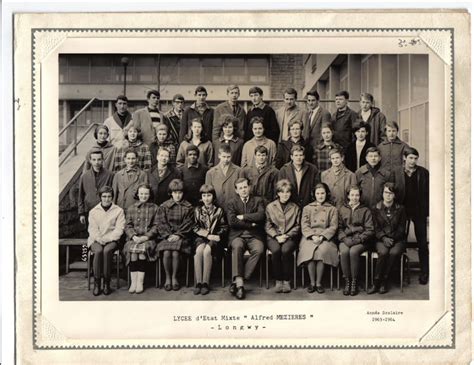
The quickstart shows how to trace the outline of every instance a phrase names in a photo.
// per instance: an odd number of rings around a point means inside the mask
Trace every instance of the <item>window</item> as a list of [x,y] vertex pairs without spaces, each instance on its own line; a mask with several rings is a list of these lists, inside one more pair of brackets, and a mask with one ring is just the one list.
[[223,58],[202,58],[201,62],[203,74],[203,83],[218,83],[225,82],[223,71],[224,71],[223,66]]
[[200,67],[199,58],[182,58],[181,61],[179,71],[179,83],[199,84],[201,79],[200,78]]
[[344,62],[340,67],[340,74],[339,72],[340,77],[340,81],[339,90],[348,90],[348,67],[347,62]]
[[175,56],[160,56],[160,83],[163,84],[177,83],[179,75],[179,58]]
[[133,78],[134,82],[141,83],[157,83],[157,73],[158,75],[156,64],[156,56],[140,56],[135,58],[134,76]]
[[399,58],[399,66],[398,64],[399,69],[398,74],[399,96],[399,106],[403,106],[409,104],[409,76],[410,78],[409,71],[409,55],[400,55]]
[[411,81],[410,88],[410,102],[422,101],[428,99],[428,57],[424,55],[410,55],[411,66],[410,71],[410,77]]
[[[113,82],[116,83],[123,83],[124,79],[124,67],[122,63],[121,62],[122,57],[120,56],[116,56],[114,57],[113,58]],[[128,57],[129,63],[128,61],[127,70],[127,82],[131,82],[133,78],[134,61],[134,57]]]
[[248,58],[247,63],[248,79],[249,83],[268,83],[268,60],[265,58]]
[[68,61],[68,81],[71,83],[89,83],[89,57],[81,55],[79,56],[71,57]]
[[59,58],[59,83],[64,83],[68,82],[68,74],[67,76],[68,69],[67,64],[68,64],[67,60],[68,61],[66,57],[60,55]]
[[99,56],[97,57],[91,57],[91,79],[95,83],[109,83],[113,81],[112,76],[112,58],[109,56]]
[[229,58],[224,60],[224,70],[225,80],[230,83],[243,83],[246,81],[246,77],[245,58]]
[[379,74],[380,70],[379,55],[371,55],[362,60],[361,65],[361,92],[367,92],[373,95],[376,100],[380,100],[381,92],[381,84]]

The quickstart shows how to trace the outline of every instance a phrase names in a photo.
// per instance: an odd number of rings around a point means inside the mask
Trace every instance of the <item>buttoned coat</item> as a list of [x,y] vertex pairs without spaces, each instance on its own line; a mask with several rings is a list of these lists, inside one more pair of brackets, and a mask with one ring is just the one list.
[[394,141],[390,141],[386,140],[382,142],[378,145],[378,150],[379,148],[381,159],[381,166],[386,168],[392,172],[403,166],[403,154],[405,149],[409,147],[406,143],[402,141],[397,137]]
[[284,179],[288,179],[292,184],[294,189],[291,198],[291,200],[298,204],[301,208],[308,204],[312,201],[314,192],[314,188],[316,184],[320,182],[320,175],[319,171],[315,165],[305,162],[303,163],[302,168],[302,177],[301,182],[299,190],[297,186],[296,176],[294,170],[294,166],[292,162],[289,162],[282,167],[279,172],[278,180]]
[[390,171],[381,167],[378,169],[374,177],[369,169],[368,163],[360,168],[355,172],[358,185],[360,186],[362,191],[360,201],[366,206],[370,208],[374,207],[377,202],[381,200],[383,191],[383,185],[387,182],[393,182],[391,176]]
[[[289,128],[290,123],[295,120],[297,120],[303,122],[305,114],[303,110],[302,110],[296,106],[291,109],[291,110],[288,117],[288,120],[286,120],[286,127]],[[285,115],[286,107],[284,106],[280,108],[275,111],[280,133],[278,141],[282,141],[283,131],[283,126]],[[289,131],[287,129],[287,135],[289,135]]]
[[161,178],[158,176],[157,165],[152,171],[148,173],[148,180],[152,188],[154,199],[155,204],[160,205],[164,202],[169,199],[169,186],[170,182],[174,179],[182,179],[182,175],[181,171],[170,165],[168,165],[167,169],[164,174]]
[[223,115],[228,114],[233,116],[238,119],[238,125],[236,126],[235,133],[236,136],[242,139],[244,138],[246,113],[239,103],[236,104],[236,113],[233,112],[232,107],[228,101],[226,101],[216,106],[214,110],[214,119],[212,135],[212,142],[215,144],[218,140],[220,136],[221,132],[222,121],[221,119]]
[[275,239],[275,237],[285,234],[294,240],[299,239],[301,224],[300,222],[301,218],[301,211],[297,204],[292,202],[288,202],[283,210],[278,198],[268,204],[266,208],[266,213],[265,230],[268,236]]
[[[366,122],[371,127],[368,135],[366,139],[376,146],[386,139],[385,129],[386,121],[386,116],[381,112],[379,108],[372,106],[370,115]],[[363,119],[361,115],[361,111],[358,111],[357,122],[359,123],[363,121]]]
[[[153,126],[151,117],[147,106],[134,112],[132,116],[132,122],[125,128],[124,133],[127,133],[129,126],[132,125],[137,128],[141,130],[143,142],[149,146],[153,142],[156,140],[156,131]],[[160,120],[164,123],[165,122],[165,118],[164,114],[160,111],[158,111],[160,116]]]
[[114,174],[110,171],[104,168],[101,168],[96,176],[91,168],[83,173],[80,178],[79,182],[78,199],[78,215],[86,214],[95,206],[100,203],[100,199],[97,193],[100,188],[104,186],[112,186],[113,182]]
[[[228,204],[227,214],[228,218],[228,223],[230,228],[229,237],[229,246],[231,245],[232,241],[246,231],[255,238],[263,242],[265,237],[264,233],[265,213],[265,206],[262,198],[253,196],[250,195],[246,204],[244,204],[240,197],[236,195]],[[244,220],[238,220],[237,215],[243,215]]]
[[212,139],[213,126],[214,120],[214,109],[213,109],[206,105],[206,109],[201,116],[200,112],[196,108],[196,104],[194,103],[189,107],[184,110],[181,120],[180,125],[179,142],[181,143],[189,133],[191,126],[191,121],[196,118],[202,119],[203,123],[203,133],[208,139]]
[[[313,259],[314,252],[317,247],[312,238],[314,236],[322,236],[325,238],[321,244],[327,241],[333,250],[335,249],[335,254],[337,257],[337,248],[334,242],[338,227],[338,211],[334,206],[326,202],[322,204],[312,202],[303,208],[301,223],[302,238],[300,243],[297,261],[298,265]],[[330,261],[338,261],[336,256]]]
[[320,106],[316,112],[316,114],[310,122],[309,118],[311,111],[307,110],[304,116],[303,123],[303,136],[307,143],[313,146],[318,145],[321,141],[321,127],[323,123],[331,123],[331,114],[325,109]]
[[121,208],[126,209],[131,205],[136,202],[135,197],[136,192],[139,185],[143,183],[147,183],[148,181],[147,173],[146,173],[138,168],[133,172],[132,179],[129,180],[127,175],[126,168],[124,168],[116,173],[114,177],[112,187],[114,191],[114,203],[121,207]]
[[217,205],[221,206],[226,212],[227,208],[227,203],[236,196],[235,188],[234,183],[238,179],[239,175],[240,168],[235,164],[231,163],[228,167],[227,173],[228,174],[224,175],[220,164],[211,168],[206,174],[205,183],[213,186],[216,192],[217,200]]
[[337,207],[339,207],[343,205],[346,199],[346,192],[348,188],[352,185],[357,185],[357,180],[355,174],[343,166],[341,170],[338,175],[335,174],[335,170],[331,168],[321,173],[321,182],[327,184],[330,190],[332,203]]
[[314,150],[311,144],[307,143],[304,138],[300,138],[298,142],[294,142],[290,139],[282,141],[278,144],[276,157],[275,158],[275,166],[278,170],[285,164],[291,161],[291,151],[292,147],[297,145],[305,147],[305,160],[308,162],[313,163]]
[[351,244],[347,246],[350,246],[357,244],[366,244],[375,235],[374,225],[371,210],[360,203],[354,210],[347,204],[345,204],[339,208],[339,220],[338,238],[342,243],[346,238],[350,238]]
[[382,201],[379,201],[372,211],[375,228],[375,236],[380,242],[385,237],[392,238],[396,242],[406,242],[406,221],[407,219],[405,209],[403,206],[397,203],[393,203],[391,216],[389,217],[386,212],[385,206]]
[[377,146],[367,140],[366,141],[362,149],[360,155],[359,164],[357,167],[357,156],[356,141],[352,142],[347,148],[345,152],[345,156],[344,163],[347,168],[353,172],[367,163],[366,158],[366,152],[368,148]]
[[248,179],[251,187],[251,195],[259,196],[265,199],[265,202],[269,202],[275,198],[275,186],[277,182],[278,176],[279,171],[275,167],[271,165],[269,166],[267,165],[259,172],[256,167],[246,167],[241,169],[239,173],[239,177],[244,177]]
[[347,106],[345,112],[338,117],[337,111],[332,114],[332,124],[334,131],[334,141],[343,146],[344,149],[348,147],[352,139],[352,131],[353,127],[357,124],[357,113],[348,107]]

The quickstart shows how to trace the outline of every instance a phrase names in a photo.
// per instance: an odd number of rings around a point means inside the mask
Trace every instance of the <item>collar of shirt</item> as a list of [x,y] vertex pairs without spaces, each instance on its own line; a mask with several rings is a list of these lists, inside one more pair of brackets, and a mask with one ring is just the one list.
[[208,104],[205,102],[201,104],[197,104],[196,102],[192,104],[191,107],[192,108],[196,110],[200,108],[205,109],[203,110],[208,109],[209,109]]
[[233,135],[232,134],[231,138],[227,138],[223,135],[219,138],[220,142],[226,142],[231,141],[236,142],[238,138]]
[[199,168],[199,163],[197,162],[196,164],[192,164],[188,163],[188,166],[187,164],[188,169],[195,168],[195,169]]
[[415,167],[414,169],[410,169],[405,166],[404,168],[404,172],[410,177],[416,172],[417,168]]
[[361,204],[359,203],[355,204],[357,205],[351,205],[349,202],[349,206],[352,210],[353,211]]
[[147,108],[148,112],[153,112],[158,113],[160,112],[158,108],[153,109],[148,106]]
[[256,167],[259,171],[266,167],[266,164],[263,164],[259,165],[256,163],[255,165]]
[[343,170],[343,168],[342,164],[338,167],[336,167],[332,166],[331,168],[335,174],[335,175],[339,175]]
[[296,103],[295,105],[288,107],[285,106],[285,111],[291,111],[297,107]]
[[338,113],[343,113],[348,109],[347,104],[344,108],[338,109],[337,110]]
[[304,163],[301,165],[299,169],[297,168],[295,164],[292,163],[293,167],[296,173],[297,172],[301,172],[303,170],[304,164]]
[[246,204],[248,203],[249,199],[249,197],[245,197],[247,198],[240,198],[243,203]]
[[257,108],[261,109],[263,110],[266,104],[262,101],[263,102],[258,103],[260,104],[254,105],[253,105],[252,109]]
[[133,173],[137,172],[137,168],[135,167],[130,168],[126,167],[126,173],[130,173],[134,172]]

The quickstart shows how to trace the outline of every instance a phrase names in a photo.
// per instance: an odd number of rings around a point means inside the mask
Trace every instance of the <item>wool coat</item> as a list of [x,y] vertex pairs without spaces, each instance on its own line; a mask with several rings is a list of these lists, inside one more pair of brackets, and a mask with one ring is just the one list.
[[246,167],[241,169],[239,173],[239,177],[244,177],[248,179],[251,187],[251,194],[257,196],[264,198],[265,202],[269,202],[275,198],[275,186],[277,182],[278,176],[279,171],[272,165],[268,166],[268,165],[259,170],[255,167]]
[[216,165],[220,162],[219,157],[219,149],[221,145],[225,144],[229,145],[231,152],[231,160],[233,164],[239,165],[241,164],[242,156],[242,151],[244,142],[241,138],[234,136],[231,140],[226,140],[221,135],[214,144],[214,165]]
[[152,157],[149,146],[143,142],[139,140],[132,142],[127,141],[129,140],[124,140],[121,148],[117,150],[115,154],[114,171],[119,171],[126,167],[125,157],[126,151],[130,149],[135,151],[137,155],[137,166],[143,171],[147,172],[151,169],[152,163]]
[[381,159],[381,163],[382,167],[386,168],[392,172],[403,166],[403,154],[406,148],[410,146],[398,138],[398,137],[393,141],[389,142],[388,140],[381,142],[378,146],[380,153]]
[[182,175],[181,171],[170,165],[168,165],[167,169],[162,177],[160,178],[157,170],[157,166],[150,172],[148,174],[148,181],[152,188],[154,199],[155,204],[159,205],[169,199],[169,186],[170,182],[174,179],[182,179]]
[[124,212],[122,208],[114,204],[106,211],[103,208],[99,202],[89,213],[89,224],[88,229],[89,235],[87,243],[89,248],[97,239],[101,239],[107,243],[117,241],[120,239],[124,231],[126,221]]
[[305,150],[305,160],[308,162],[313,163],[314,150],[311,144],[307,143],[304,138],[301,138],[296,142],[290,139],[282,141],[278,144],[278,146],[275,161],[275,166],[278,170],[285,164],[291,161],[291,148],[296,145],[304,146]]
[[349,247],[358,244],[367,244],[369,240],[373,238],[375,233],[373,219],[371,210],[363,205],[360,204],[353,210],[347,203],[339,208],[339,220],[338,238],[340,242],[344,242]]
[[[265,238],[264,230],[265,216],[265,206],[262,198],[253,196],[249,196],[247,203],[245,205],[239,196],[235,196],[228,204],[227,216],[230,229],[229,236],[229,247],[234,239],[243,234],[244,232],[263,242]],[[244,219],[240,220],[236,217],[239,215],[243,215]]]
[[114,175],[112,172],[102,167],[96,175],[92,168],[83,173],[80,178],[79,182],[78,195],[78,215],[86,214],[94,207],[99,203],[100,203],[100,199],[97,193],[100,188],[104,186],[112,186]]
[[375,228],[375,235],[377,240],[380,241],[385,237],[392,238],[395,242],[406,242],[406,221],[407,219],[404,207],[397,203],[393,203],[390,214],[382,201],[379,201],[372,211]]
[[117,151],[117,149],[112,143],[108,142],[103,146],[101,146],[96,142],[87,153],[85,158],[85,162],[83,168],[83,173],[91,168],[90,159],[90,155],[94,152],[101,151],[103,155],[103,167],[110,171],[114,171],[115,156]]
[[346,149],[352,140],[352,132],[353,128],[357,123],[357,113],[348,107],[346,107],[345,112],[339,115],[337,111],[332,114],[332,124],[334,131],[334,141],[342,146]]
[[266,213],[265,230],[268,236],[275,239],[278,236],[284,234],[288,235],[291,239],[295,240],[299,238],[301,226],[301,210],[296,203],[290,202],[287,203],[284,210],[278,199],[276,199],[268,204],[266,208]]
[[353,172],[367,163],[366,158],[366,153],[368,148],[377,146],[367,140],[366,141],[361,151],[359,161],[359,165],[357,165],[357,156],[356,141],[352,142],[347,148],[345,152],[345,156],[344,163],[349,170]]
[[355,172],[358,185],[360,186],[362,191],[360,200],[362,204],[370,208],[374,207],[382,198],[383,189],[383,185],[387,182],[393,182],[391,174],[386,168],[379,167],[374,176],[370,171],[368,163],[360,168]]
[[261,145],[265,146],[268,151],[268,158],[267,163],[273,165],[276,154],[276,145],[274,141],[264,136],[259,141],[255,137],[248,141],[243,145],[241,167],[251,166],[255,166],[255,148]]
[[278,141],[279,142],[285,139],[284,136],[289,137],[289,128],[290,122],[297,120],[298,121],[303,122],[305,114],[304,110],[301,109],[296,105],[290,109],[284,106],[276,110],[276,116],[280,132],[279,136]]
[[[372,106],[370,115],[366,122],[370,127],[369,133],[367,137],[367,141],[369,141],[376,146],[380,144],[382,141],[386,140],[385,128],[386,122],[386,116],[381,112],[379,108]],[[364,121],[361,114],[361,109],[357,116],[357,124]]]
[[321,141],[321,127],[323,123],[331,123],[331,114],[325,109],[320,106],[319,107],[316,112],[316,115],[309,120],[311,111],[307,110],[304,116],[303,123],[303,137],[310,145],[314,146],[318,145]]
[[270,139],[276,144],[279,142],[280,130],[278,122],[276,116],[275,111],[268,104],[262,103],[264,105],[256,106],[252,106],[247,113],[245,124],[245,135],[244,140],[248,141],[253,138],[253,133],[250,124],[251,119],[254,117],[263,117],[264,135]]
[[329,168],[328,170],[321,172],[321,182],[322,182],[328,185],[331,195],[331,201],[337,208],[343,205],[346,199],[346,192],[348,188],[352,185],[357,185],[357,180],[355,174],[342,165],[342,167],[337,174],[334,168]]
[[240,168],[235,164],[231,163],[228,167],[226,175],[225,176],[220,165],[220,164],[211,168],[206,174],[205,183],[213,186],[216,192],[217,200],[217,205],[221,206],[226,212],[228,202],[236,196],[235,188],[234,183],[238,179],[239,175]]
[[127,111],[126,113],[125,122],[123,126],[117,112],[114,112],[112,116],[108,117],[104,122],[104,124],[109,130],[109,140],[114,146],[118,148],[122,147],[122,144],[125,139],[124,136],[124,130],[128,125],[132,119],[132,115]]
[[147,173],[135,167],[130,179],[129,178],[126,167],[116,173],[113,180],[112,187],[114,191],[114,203],[116,204],[124,209],[128,208],[131,205],[136,202],[135,197],[136,192],[139,185],[143,183],[147,183],[148,181]]
[[[339,261],[338,256],[337,247],[334,242],[338,227],[338,213],[336,208],[329,203],[325,202],[322,205],[316,202],[312,202],[303,208],[301,223],[302,238],[300,244],[297,260],[297,264],[300,265],[308,261],[313,260],[315,252],[321,248],[325,253],[320,259],[324,262],[336,267]],[[318,247],[312,239],[313,236],[323,236],[324,238]]]
[[[198,146],[199,152],[198,162],[204,166],[208,167],[212,167],[214,162],[214,149],[210,140],[205,139],[200,142]],[[178,167],[184,166],[186,159],[186,150],[188,146],[192,145],[192,140],[185,138],[181,143],[177,154],[176,163]]]
[[[141,130],[143,142],[149,146],[153,142],[156,140],[156,131],[153,125],[151,117],[147,107],[134,111],[132,118],[132,123],[128,126],[132,125],[137,128]],[[160,118],[161,122],[165,123],[165,118],[164,114],[160,111],[158,111]],[[125,128],[124,133],[129,129]]]
[[180,125],[179,142],[182,142],[189,133],[191,126],[191,120],[197,118],[202,119],[203,123],[203,133],[208,139],[212,139],[213,126],[214,116],[214,110],[206,105],[206,108],[202,115],[200,113],[196,108],[196,104],[194,103],[189,107],[184,110],[181,120]]
[[278,180],[287,179],[292,183],[294,189],[291,198],[291,200],[295,202],[301,208],[308,204],[313,200],[314,188],[320,181],[320,175],[319,171],[315,165],[305,162],[302,164],[302,177],[299,189],[298,189],[296,177],[293,163],[289,162],[282,167],[279,172]]
[[236,110],[234,114],[231,104],[227,101],[224,102],[219,104],[214,110],[214,119],[212,135],[212,142],[215,143],[217,142],[221,134],[222,119],[221,121],[222,115],[228,114],[232,115],[238,119],[238,124],[235,132],[236,136],[242,139],[244,138],[245,124],[246,113],[239,103],[236,104]]

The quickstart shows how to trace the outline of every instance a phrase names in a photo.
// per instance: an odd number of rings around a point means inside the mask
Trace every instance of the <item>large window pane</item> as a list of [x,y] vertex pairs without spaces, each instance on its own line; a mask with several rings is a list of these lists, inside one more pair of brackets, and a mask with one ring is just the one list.
[[112,82],[112,58],[109,56],[105,56],[95,55],[91,57],[91,83],[108,83]]
[[236,83],[243,83],[246,81],[245,58],[229,58],[224,60],[224,77],[227,82]]
[[425,153],[426,147],[428,140],[426,137],[426,132],[428,129],[427,120],[426,116],[428,103],[411,108],[411,141],[410,145],[417,149],[421,155],[420,157],[426,158]]
[[428,100],[428,55],[411,55],[410,59],[411,61],[411,74],[410,78],[411,82],[411,101],[414,102],[420,101],[424,101]]
[[67,66],[67,58],[64,56],[59,56],[59,83],[64,83],[68,82],[67,71],[68,71]]
[[247,69],[250,83],[268,83],[268,62],[267,58],[251,58],[247,60]]
[[141,83],[156,83],[157,79],[157,71],[156,64],[154,56],[136,56],[135,61],[135,76],[134,81]]
[[182,58],[179,71],[179,79],[180,83],[185,84],[196,84],[200,83],[200,65],[199,58]]
[[176,56],[161,56],[160,61],[160,82],[162,85],[169,84],[174,84],[178,83],[179,67],[179,58]]
[[[113,65],[112,76],[113,82],[119,83],[123,83],[124,79],[124,67],[121,61],[122,57],[123,56],[114,56],[113,59]],[[127,73],[127,82],[131,82],[133,80],[134,58],[132,57],[127,57],[128,58]]]
[[380,90],[379,67],[379,56],[377,55],[375,56],[371,56],[368,61],[368,69],[369,75],[368,92],[377,97],[380,95]]
[[75,55],[69,57],[68,61],[69,75],[69,82],[74,83],[89,83],[89,56]]
[[406,110],[399,111],[399,126],[400,130],[399,137],[400,139],[408,144],[410,144],[410,110],[408,109],[404,109]]
[[203,83],[218,83],[226,81],[223,74],[223,58],[202,58]]
[[399,55],[398,68],[398,82],[399,86],[398,93],[399,106],[406,106],[409,102],[409,74],[408,55]]

